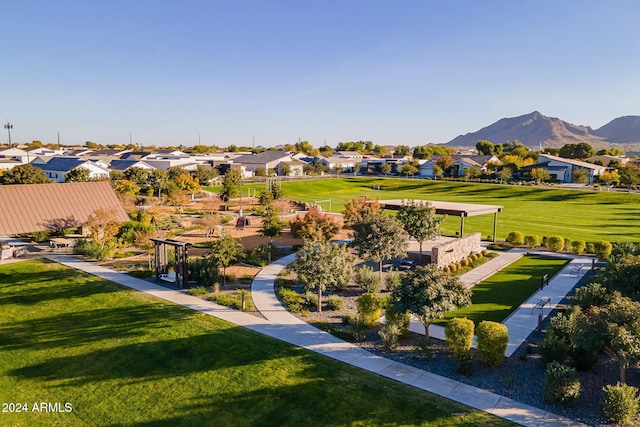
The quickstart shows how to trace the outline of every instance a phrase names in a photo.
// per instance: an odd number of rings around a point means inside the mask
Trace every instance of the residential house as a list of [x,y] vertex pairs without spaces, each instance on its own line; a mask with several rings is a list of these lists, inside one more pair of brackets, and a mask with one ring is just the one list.
[[594,183],[595,177],[599,176],[608,169],[606,166],[597,165],[581,161],[559,157],[548,154],[539,154],[539,163],[521,168],[521,173],[525,176],[531,173],[531,170],[541,168],[546,170],[551,179],[565,183],[574,183],[574,172],[581,170],[588,172],[588,183]]
[[88,160],[86,160],[76,157],[54,157],[44,164],[34,162],[33,165],[42,169],[46,177],[57,182],[64,182],[66,174],[72,170],[78,168],[88,169],[89,173],[89,177],[92,179],[109,179],[109,171]]
[[[459,177],[464,176],[467,169],[474,166],[479,168],[482,172],[486,172],[491,165],[500,165],[501,163],[498,157],[494,155],[452,155],[450,156],[453,160],[453,164],[445,173],[446,176]],[[419,176],[429,178],[437,177],[434,169],[438,161],[442,156],[434,156],[430,159],[429,159],[420,165],[419,170]]]
[[155,169],[154,167],[143,161],[134,159],[124,159],[126,160],[118,159],[113,159],[109,165],[109,169],[115,171],[120,171],[124,172],[124,171],[134,167],[143,169],[149,171]]
[[293,162],[292,156],[290,152],[282,151],[265,151],[258,154],[250,154],[237,157],[232,160],[232,164],[240,164],[244,166],[245,170],[254,173],[259,168],[263,168],[267,171],[271,170],[278,171],[281,163],[286,162],[290,163]]

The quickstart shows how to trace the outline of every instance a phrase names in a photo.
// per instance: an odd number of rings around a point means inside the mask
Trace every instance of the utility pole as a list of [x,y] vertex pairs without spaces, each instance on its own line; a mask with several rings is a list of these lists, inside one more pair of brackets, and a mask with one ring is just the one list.
[[7,120],[7,122],[4,126],[5,130],[6,128],[8,132],[8,140],[9,148],[12,148],[11,135],[11,129],[13,129],[13,125],[9,122]]

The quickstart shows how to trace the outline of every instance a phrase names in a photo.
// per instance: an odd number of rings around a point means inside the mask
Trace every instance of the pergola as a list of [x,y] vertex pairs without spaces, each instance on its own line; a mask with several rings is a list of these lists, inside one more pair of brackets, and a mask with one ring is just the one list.
[[154,242],[154,260],[156,281],[160,282],[163,278],[169,277],[168,273],[169,256],[167,246],[171,246],[174,250],[175,272],[174,282],[177,288],[182,289],[188,285],[188,255],[187,250],[192,244],[172,239],[152,238],[150,240]]
[[[460,229],[460,237],[464,237],[464,230],[465,218],[475,216],[490,214],[494,214],[493,240],[495,243],[497,232],[497,214],[502,211],[503,206],[449,202],[426,200],[415,200],[415,202],[427,203],[435,209],[435,213],[439,214],[457,216],[461,218]],[[380,200],[379,202],[384,209],[395,210],[399,210],[407,201],[405,200],[396,199],[392,200]]]

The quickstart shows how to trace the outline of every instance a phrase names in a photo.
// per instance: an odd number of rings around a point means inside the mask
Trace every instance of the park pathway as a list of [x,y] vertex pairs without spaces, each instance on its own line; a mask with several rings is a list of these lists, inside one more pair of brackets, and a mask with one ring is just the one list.
[[468,385],[428,372],[372,354],[352,344],[348,343],[299,320],[282,308],[278,301],[274,291],[274,281],[278,274],[293,258],[284,258],[262,270],[256,278],[256,290],[251,292],[256,306],[267,319],[264,319],[232,309],[174,290],[69,256],[61,255],[48,255],[48,259],[70,267],[183,306],[309,350],[368,371],[441,396],[525,426],[535,427],[550,426],[583,426],[583,424],[482,389]]

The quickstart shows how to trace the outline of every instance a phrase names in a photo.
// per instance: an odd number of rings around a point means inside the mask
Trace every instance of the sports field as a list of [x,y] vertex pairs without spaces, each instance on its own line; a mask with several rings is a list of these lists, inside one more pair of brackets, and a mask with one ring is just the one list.
[[513,424],[442,398],[360,370],[307,351],[100,279],[50,262],[39,260],[0,265],[0,401],[5,405],[0,413],[0,425],[7,426],[170,426],[323,426],[342,425],[505,426]]
[[[412,199],[475,203],[504,206],[503,212],[498,215],[498,239],[505,239],[509,232],[515,231],[542,236],[558,235],[576,240],[640,241],[640,194],[634,193],[563,189],[509,185],[463,183],[415,179],[346,177],[338,179],[322,179],[310,181],[283,182],[282,187],[286,196],[296,200],[311,202],[330,199],[332,212],[342,211],[345,201],[359,195],[368,195],[382,199]],[[493,215],[465,218],[465,233],[480,231],[484,240],[493,233]],[[442,230],[452,235],[460,229],[460,218],[448,217]],[[379,186],[381,190],[372,190]]]

